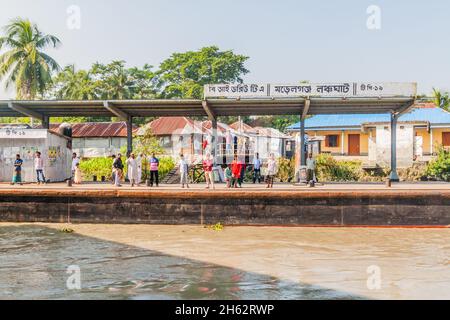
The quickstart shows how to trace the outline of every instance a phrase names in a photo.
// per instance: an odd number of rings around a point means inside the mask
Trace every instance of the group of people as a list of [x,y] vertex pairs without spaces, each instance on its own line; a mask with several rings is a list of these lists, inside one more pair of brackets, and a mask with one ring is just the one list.
[[[116,187],[121,187],[121,182],[124,176],[124,166],[128,165],[128,177],[132,187],[139,186],[142,180],[143,164],[144,154],[140,154],[136,157],[132,152],[124,164],[122,160],[122,154],[113,155],[112,174],[112,182]],[[273,188],[274,179],[278,171],[278,165],[276,160],[274,154],[270,154],[266,163],[264,165],[257,153],[253,160],[252,177],[253,183],[261,183],[262,177],[261,170],[264,166],[266,170],[265,174],[266,188]],[[224,176],[227,188],[237,188],[242,186],[245,177],[246,167],[245,162],[240,161],[236,155],[231,164],[223,166],[224,172]],[[215,189],[214,168],[214,163],[211,154],[207,153],[202,163],[207,189]],[[44,173],[44,162],[41,152],[37,151],[34,156],[34,168],[38,185],[47,183]],[[150,186],[159,186],[159,160],[154,153],[148,159],[150,166]],[[189,165],[181,153],[179,162],[180,182],[182,188],[189,187],[188,175],[189,169]],[[24,162],[18,153],[14,162],[14,172],[11,185],[18,184],[22,185],[22,167]],[[82,178],[82,174],[80,166],[80,160],[75,152],[72,156],[72,179],[75,184],[81,184]],[[315,181],[315,168],[316,164],[311,153],[306,160],[307,178],[307,182]]]
[[[131,187],[140,186],[142,179],[143,161],[145,157],[144,153],[137,156],[132,152],[124,164],[122,160],[122,156],[119,152],[118,156],[114,155],[112,156],[113,160],[112,169],[112,182],[116,187],[121,187],[121,182],[124,176],[124,166],[127,165],[128,167],[128,178],[130,182]],[[159,186],[159,159],[153,153],[148,160],[150,165],[150,186],[153,187],[154,185]]]
[[[246,166],[244,161],[239,160],[238,156],[235,156],[234,159],[230,165],[224,165],[224,178],[228,188],[241,188],[245,178]],[[207,184],[206,189],[215,189],[213,170],[214,164],[210,154],[206,154],[205,158],[202,163],[206,184]],[[267,172],[265,176],[266,178],[267,188],[273,188],[274,179],[278,171],[277,162],[274,155],[271,154],[266,164]],[[262,178],[261,171],[263,164],[257,153],[253,161],[253,176],[252,178],[254,185],[256,182],[261,183]],[[182,155],[181,154],[180,166],[181,180],[180,182],[183,189],[185,184],[189,187],[187,183],[187,165]]]
[[[37,179],[37,183],[40,184],[45,184],[48,182],[47,181],[44,174],[44,163],[41,152],[39,152],[39,151],[35,153],[34,158],[34,169],[36,173]],[[12,185],[17,184],[21,185],[23,184],[22,175],[22,167],[24,162],[21,158],[20,154],[17,154],[14,163],[14,171],[13,178],[11,183]]]

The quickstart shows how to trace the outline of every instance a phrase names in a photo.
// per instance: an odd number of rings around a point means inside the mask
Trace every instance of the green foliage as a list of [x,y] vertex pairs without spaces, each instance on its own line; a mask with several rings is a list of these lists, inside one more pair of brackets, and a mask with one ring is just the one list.
[[443,148],[440,148],[437,158],[433,160],[429,163],[426,171],[428,175],[437,179],[446,181],[450,182],[450,151]]
[[214,46],[205,47],[197,51],[190,51],[183,53],[175,53],[160,65],[160,70],[157,72],[160,78],[160,86],[162,89],[162,97],[167,98],[194,98],[201,99],[203,96],[203,85],[208,84],[242,82],[242,76],[250,72],[244,67],[244,63],[249,59],[246,56],[234,54],[232,50],[226,51],[220,51],[218,47]]
[[5,79],[6,89],[15,84],[17,99],[24,99],[29,100],[33,99],[39,94],[43,94],[52,81],[52,72],[59,70],[60,68],[56,61],[43,51],[48,47],[56,48],[60,43],[59,39],[52,35],[43,34],[38,28],[36,24],[31,23],[29,20],[17,18],[4,28],[5,32],[4,36],[0,37],[0,50],[7,49],[7,51],[0,55],[0,80]]
[[134,152],[136,155],[139,154],[149,155],[153,154],[163,154],[164,150],[161,146],[158,138],[154,136],[151,130],[150,126],[146,126],[142,135],[136,135],[134,138]]
[[[99,179],[104,175],[109,181],[112,177],[112,169],[113,159],[110,157],[101,157],[97,158],[83,159],[80,162],[80,168],[82,172],[83,180],[92,181],[92,177],[95,175]],[[124,157],[122,160],[125,161]]]
[[278,161],[278,170],[277,177],[280,181],[281,182],[288,182],[292,180],[290,179],[293,179],[295,175],[295,160],[294,158],[290,159],[284,158],[279,158]]
[[338,161],[329,154],[321,154],[316,157],[316,162],[317,176],[320,181],[358,181],[360,178],[362,173],[361,170],[362,161]]
[[73,65],[68,65],[59,73],[53,78],[54,85],[51,89],[52,95],[56,98],[62,100],[75,100],[96,99],[96,89],[95,84],[89,71],[82,70],[76,71],[75,66]]
[[433,88],[433,101],[436,106],[448,111],[450,111],[450,99],[449,94],[448,92],[442,93],[440,90]]
[[54,79],[54,85],[49,92],[49,96],[53,96],[59,99],[69,100],[94,99],[148,99],[156,97],[157,92],[156,88],[157,82],[155,73],[151,70],[152,66],[146,64],[141,68],[134,67],[130,68],[125,68],[125,61],[113,61],[108,64],[95,63],[89,71],[82,70],[76,71],[74,65],[68,65]]
[[[82,159],[80,162],[80,168],[82,172],[83,180],[88,181],[92,181],[93,175],[97,176],[99,180],[104,175],[108,181],[112,178],[112,169],[113,159],[110,157],[97,157],[99,158]],[[161,181],[175,166],[175,161],[170,157],[163,157],[158,159],[160,160],[159,168],[159,176]],[[142,162],[142,180],[144,181],[148,178],[149,174],[149,162],[147,157],[145,157]],[[127,173],[126,157],[121,157],[124,164],[124,173]]]

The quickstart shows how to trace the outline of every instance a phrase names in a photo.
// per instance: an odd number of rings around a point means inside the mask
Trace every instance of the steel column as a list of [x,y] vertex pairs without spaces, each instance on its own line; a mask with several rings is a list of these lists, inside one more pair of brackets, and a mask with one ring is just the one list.
[[394,114],[396,113],[391,113],[391,120],[390,124],[391,134],[391,167],[390,180],[396,182],[400,181],[397,172],[397,146],[396,148],[397,125],[398,115]]
[[133,149],[133,127],[132,123],[133,118],[130,116],[129,115],[126,122],[127,130],[127,158],[132,153]]

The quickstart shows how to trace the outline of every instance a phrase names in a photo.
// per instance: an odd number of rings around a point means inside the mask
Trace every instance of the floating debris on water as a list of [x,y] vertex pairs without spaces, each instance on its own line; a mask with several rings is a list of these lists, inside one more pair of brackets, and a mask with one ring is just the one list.
[[210,229],[216,231],[222,231],[224,229],[224,225],[223,224],[219,222],[214,225],[206,225],[205,228]]
[[65,233],[72,233],[76,232],[72,229],[68,227],[65,227],[61,229],[60,232]]

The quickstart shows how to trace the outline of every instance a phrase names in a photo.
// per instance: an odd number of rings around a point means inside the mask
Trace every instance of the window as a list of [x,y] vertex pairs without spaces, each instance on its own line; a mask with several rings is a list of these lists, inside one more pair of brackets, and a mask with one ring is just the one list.
[[443,132],[442,135],[442,142],[443,146],[448,147],[450,146],[450,132]]
[[339,145],[339,135],[327,135],[325,141],[325,146],[328,147],[338,147]]

